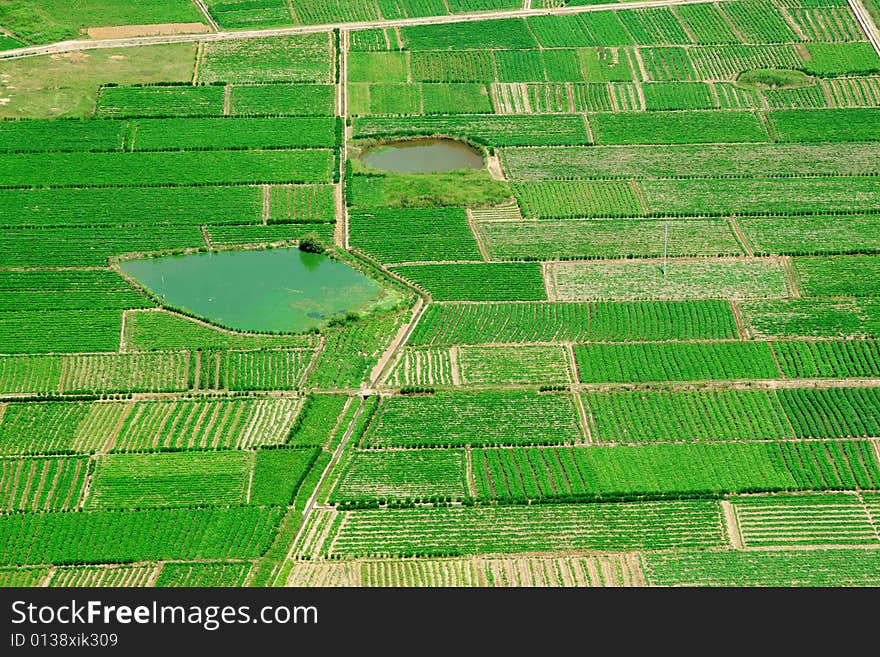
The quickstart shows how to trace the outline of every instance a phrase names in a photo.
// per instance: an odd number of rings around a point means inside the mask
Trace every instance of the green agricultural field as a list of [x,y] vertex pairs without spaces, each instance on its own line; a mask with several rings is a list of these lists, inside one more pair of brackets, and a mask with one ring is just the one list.
[[[736,0],[643,6],[587,0],[81,0],[0,0],[0,586],[417,586],[876,586],[880,496],[880,55],[847,0]],[[878,23],[876,0],[861,1]]]

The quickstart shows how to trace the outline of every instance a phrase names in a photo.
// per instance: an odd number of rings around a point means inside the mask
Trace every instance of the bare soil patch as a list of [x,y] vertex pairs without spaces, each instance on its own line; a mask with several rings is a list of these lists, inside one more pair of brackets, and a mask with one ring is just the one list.
[[178,23],[143,25],[134,25],[99,27],[88,28],[84,31],[91,39],[107,39],[149,36],[161,36],[194,33],[206,33],[212,31],[209,26],[200,22],[193,23]]

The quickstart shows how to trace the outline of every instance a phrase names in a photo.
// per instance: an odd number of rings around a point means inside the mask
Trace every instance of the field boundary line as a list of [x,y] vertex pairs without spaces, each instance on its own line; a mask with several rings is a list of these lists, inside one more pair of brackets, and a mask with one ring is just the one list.
[[192,85],[197,85],[200,68],[201,64],[204,54],[204,49],[205,45],[204,42],[198,42],[197,45],[194,64],[192,80]]
[[200,11],[204,16],[207,21],[209,26],[216,32],[220,32],[220,28],[218,24],[215,20],[207,6],[203,0],[193,0],[193,2]]
[[792,298],[801,298],[801,294],[796,274],[791,264],[791,256],[779,256],[785,270],[789,285],[790,285]]
[[209,234],[206,225],[200,226],[200,231],[202,236],[209,251],[213,251],[213,246],[211,242]]
[[370,387],[375,386],[387,376],[402,355],[402,348],[406,344],[415,327],[419,322],[427,306],[423,298],[419,296],[413,308],[410,320],[401,326],[396,335],[371,372]]
[[731,299],[729,303],[732,311],[738,335],[740,339],[747,340],[752,339],[745,324],[740,308],[735,300]]
[[308,365],[304,370],[303,373],[297,382],[297,387],[302,386],[305,384],[316,365],[319,357],[323,351],[325,346],[325,337],[320,334],[318,345],[313,350],[312,356]]
[[484,262],[490,262],[489,254],[479,234],[475,218],[472,213],[471,208],[467,208],[466,213],[468,225],[477,245],[480,254]]
[[478,497],[478,492],[473,475],[473,468],[472,447],[468,444],[465,448],[466,469],[465,472],[467,492],[475,499]]
[[786,379],[786,375],[782,367],[777,354],[773,346],[773,341],[767,341],[766,344],[768,344],[768,348],[781,378]]
[[123,309],[121,316],[121,324],[120,333],[119,348],[118,353],[126,353],[126,341],[125,337],[126,333],[126,322],[127,314],[130,309]]
[[342,22],[263,29],[189,34],[92,40],[69,40],[41,46],[31,46],[0,52],[0,59],[10,59],[85,50],[130,47],[179,43],[199,43],[321,33],[339,29],[354,31],[456,23],[489,21],[547,15],[575,15],[600,11],[613,11],[656,8],[690,4],[722,4],[727,0],[640,0],[622,5],[616,2],[593,5],[522,9],[454,14],[450,15],[356,22]]
[[450,353],[451,377],[454,386],[461,386],[460,358],[460,346],[454,345],[449,347]]
[[150,575],[144,584],[144,587],[155,587],[156,583],[161,572],[166,562],[162,561],[155,564]]
[[293,560],[293,554],[303,533],[308,527],[312,512],[314,511],[317,499],[324,481],[329,473],[338,462],[355,428],[357,421],[364,410],[365,398],[359,396],[360,402],[344,434],[316,483],[315,487],[303,510],[301,524],[291,541],[291,546],[287,552],[285,558],[278,561],[273,570],[271,577],[272,585],[278,586],[276,579],[281,571],[281,565],[288,560]]
[[547,302],[554,302],[558,300],[557,295],[555,269],[550,262],[541,261],[542,277],[545,288],[545,293],[547,297]]
[[254,479],[257,450],[251,450],[249,457],[249,466],[250,464],[248,480],[245,497],[245,504],[249,504],[251,501],[252,487]]
[[47,588],[54,577],[59,567],[57,566],[49,566],[46,575],[42,578],[40,580],[37,586],[43,588]]
[[629,180],[630,186],[634,193],[636,197],[644,215],[648,215],[649,211],[648,207],[645,201],[641,190],[638,184],[638,180],[634,178]]
[[590,426],[589,419],[583,401],[582,392],[579,388],[575,387],[571,390],[574,400],[575,406],[578,416],[578,421],[581,426],[581,432],[584,439],[584,444],[590,445],[599,443],[594,438]]
[[736,510],[732,503],[728,500],[720,500],[721,507],[724,517],[729,540],[732,547],[737,550],[741,550],[745,547]]
[[268,225],[268,221],[271,213],[271,185],[265,183],[262,187],[262,223],[264,226]]
[[789,13],[783,3],[778,3],[774,2],[773,4],[780,12],[785,20],[796,34],[805,42],[810,40],[804,32],[800,25],[799,25]]
[[861,491],[856,490],[855,494],[859,502],[862,506],[867,518],[868,522],[872,529],[877,539],[878,543],[880,543],[880,527],[870,508],[863,498]]
[[232,86],[228,84],[224,86],[223,114],[223,116],[230,116],[231,112]]
[[339,41],[339,89],[338,93],[339,115],[343,125],[342,140],[339,146],[339,159],[340,163],[339,182],[341,202],[342,238],[342,247],[347,250],[350,248],[350,235],[349,212],[345,197],[345,190],[346,180],[345,176],[348,157],[347,146],[349,135],[349,128],[346,124],[348,113],[348,66],[349,30],[341,30]]
[[748,241],[746,236],[737,221],[735,216],[728,217],[728,222],[737,241],[747,257],[755,257],[755,253],[754,250]]

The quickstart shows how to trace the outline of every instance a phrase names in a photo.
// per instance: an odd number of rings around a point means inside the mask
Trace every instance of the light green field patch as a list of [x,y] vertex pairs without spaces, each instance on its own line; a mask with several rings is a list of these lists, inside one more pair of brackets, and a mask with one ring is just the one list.
[[728,223],[723,220],[676,220],[670,221],[626,219],[614,220],[549,219],[538,221],[504,222],[480,222],[478,228],[490,257],[494,259],[546,259],[637,257],[657,257],[663,254],[664,233],[668,226],[669,241],[667,247],[669,256],[709,256],[740,255],[742,251]]
[[348,82],[407,82],[407,63],[405,53],[397,52],[351,52],[348,57]]
[[398,499],[416,498],[420,499],[444,497],[463,499],[467,493],[465,478],[465,455],[463,450],[408,450],[404,451],[373,451],[361,452],[356,455],[340,484],[333,494],[332,499],[341,501],[354,500]]
[[119,49],[104,49],[29,58],[0,62],[0,98],[9,98],[7,102],[0,103],[0,118],[32,118],[87,117],[94,111],[99,87],[104,84],[115,83],[120,85],[168,81],[188,82],[192,79],[196,48],[195,44],[173,44]]
[[609,299],[631,300],[640,299],[728,299],[783,298],[789,295],[790,291],[783,264],[773,259],[730,259],[706,258],[697,260],[673,259],[667,262],[665,275],[663,259],[607,262],[561,262],[550,265],[553,282],[552,299],[563,301],[579,301]]
[[571,382],[571,369],[563,346],[518,346],[516,347],[463,347],[458,349],[458,356],[462,385],[509,384],[566,384]]
[[332,81],[332,49],[329,34],[324,33],[288,36],[279,36],[261,39],[237,40],[208,43],[204,48],[204,59],[199,70],[199,82],[207,84],[222,82],[233,84],[260,82],[301,82],[328,83]]

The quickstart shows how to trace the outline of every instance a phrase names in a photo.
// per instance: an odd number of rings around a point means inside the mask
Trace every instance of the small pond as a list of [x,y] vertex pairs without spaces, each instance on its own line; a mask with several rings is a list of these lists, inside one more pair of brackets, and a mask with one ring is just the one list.
[[324,325],[332,317],[351,311],[368,311],[375,308],[393,306],[398,299],[396,293],[347,265],[324,255],[306,253],[294,248],[264,250],[228,251],[125,261],[119,263],[122,269],[170,306],[233,329],[261,332],[297,332]]
[[480,169],[484,167],[483,157],[480,151],[464,143],[449,139],[414,139],[380,145],[367,149],[361,156],[362,161],[372,169],[402,173],[431,173],[451,171],[463,169]]

